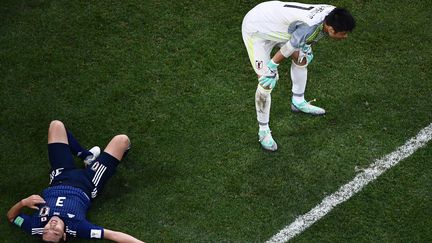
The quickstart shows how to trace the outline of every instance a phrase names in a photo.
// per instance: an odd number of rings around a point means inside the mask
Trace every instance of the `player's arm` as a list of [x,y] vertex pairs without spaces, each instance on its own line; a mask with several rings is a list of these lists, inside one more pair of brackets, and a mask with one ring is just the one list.
[[[267,66],[267,72],[261,76],[260,75],[258,80],[260,85],[265,88],[268,89],[273,89],[275,86],[279,77],[277,68],[282,61],[293,54],[291,53],[290,52],[288,56],[284,56],[287,54],[282,51],[283,46],[282,48],[268,61]],[[285,46],[290,45],[289,42],[288,43],[284,45]]]
[[28,197],[24,199],[23,199],[10,208],[10,209],[7,213],[7,217],[10,223],[11,222],[12,223],[17,216],[21,213],[22,208],[26,207],[34,209],[38,209],[38,207],[36,205],[45,203],[45,201],[41,196],[37,195],[32,195]]
[[285,59],[293,54],[294,53],[289,54],[289,56],[284,56],[281,51],[280,49],[278,52],[276,52],[272,59],[274,63],[279,64]]
[[295,29],[292,33],[291,39],[281,47],[277,53],[272,58],[273,62],[278,63],[278,64],[286,58],[291,57],[297,64],[302,65],[308,64],[312,59],[313,55],[307,60],[299,59],[300,55],[300,51],[305,52],[304,55],[311,53],[310,45],[306,45],[306,41],[309,36],[317,29],[313,26],[309,26],[305,24],[295,24]]
[[294,47],[292,43],[292,41],[289,41],[283,45],[275,54],[272,58],[272,61],[277,64],[279,64],[285,59],[290,57],[296,60],[298,59],[299,55],[298,47]]
[[277,52],[273,57],[272,59],[275,63],[279,63],[283,61],[285,59],[290,57],[294,60],[297,60],[299,56],[299,54],[298,47],[293,46],[293,41],[289,41],[283,45]]
[[143,241],[137,239],[125,233],[120,232],[107,229],[104,229],[104,239],[105,239],[120,243],[143,243]]
[[[294,60],[298,60],[299,58],[299,54],[300,54],[298,50],[292,49],[292,53],[291,51],[284,54],[283,55],[282,48],[273,56],[272,61],[278,64],[279,64],[285,59],[289,57],[290,57]],[[296,64],[301,64],[303,65],[307,62],[304,59],[302,63],[298,63]],[[284,45],[290,45],[289,41],[288,43]]]

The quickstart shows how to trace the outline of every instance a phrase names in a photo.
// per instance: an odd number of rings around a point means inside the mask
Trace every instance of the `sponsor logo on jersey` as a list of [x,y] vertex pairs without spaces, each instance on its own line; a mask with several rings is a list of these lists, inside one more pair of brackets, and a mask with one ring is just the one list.
[[97,188],[94,188],[92,192],[91,193],[91,197],[94,198],[96,197],[98,192]]

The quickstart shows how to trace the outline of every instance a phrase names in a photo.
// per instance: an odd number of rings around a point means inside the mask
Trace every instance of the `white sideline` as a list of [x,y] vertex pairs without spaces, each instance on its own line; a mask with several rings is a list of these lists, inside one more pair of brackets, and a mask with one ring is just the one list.
[[266,242],[270,243],[281,242],[286,242],[295,236],[301,233],[328,213],[335,207],[345,201],[346,201],[368,184],[378,178],[384,172],[397,164],[402,160],[410,156],[418,149],[426,145],[432,138],[432,123],[420,131],[416,136],[410,139],[402,146],[395,151],[372,163],[368,168],[364,169],[361,173],[357,174],[353,180],[339,188],[339,190],[323,199],[321,203],[305,214],[297,217],[295,221],[283,229]]

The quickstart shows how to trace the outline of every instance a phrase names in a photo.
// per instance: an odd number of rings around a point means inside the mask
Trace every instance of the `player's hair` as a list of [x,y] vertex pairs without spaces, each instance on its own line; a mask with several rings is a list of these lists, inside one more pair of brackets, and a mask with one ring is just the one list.
[[356,22],[354,18],[348,10],[344,8],[335,8],[325,17],[324,22],[328,25],[332,27],[337,32],[341,32],[346,31],[350,32],[355,28],[356,24]]

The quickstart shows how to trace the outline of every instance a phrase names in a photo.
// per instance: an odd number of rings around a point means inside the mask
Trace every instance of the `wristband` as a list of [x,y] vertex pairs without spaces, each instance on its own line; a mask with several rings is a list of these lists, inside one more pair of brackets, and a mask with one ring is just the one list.
[[279,65],[280,64],[275,63],[271,58],[267,65],[271,70],[276,70]]
[[295,48],[288,42],[280,48],[280,51],[282,55],[286,58],[290,57],[292,55],[295,50]]

